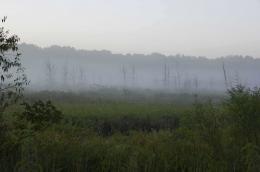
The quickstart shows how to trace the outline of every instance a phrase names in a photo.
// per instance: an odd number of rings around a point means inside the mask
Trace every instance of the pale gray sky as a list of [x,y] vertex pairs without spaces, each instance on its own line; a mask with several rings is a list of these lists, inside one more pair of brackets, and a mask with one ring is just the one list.
[[214,57],[232,54],[253,55],[251,56],[260,57],[260,0],[1,0],[0,7],[0,16],[9,16],[6,24],[11,32],[18,34],[23,42],[32,43],[42,46],[49,46],[55,44],[66,46],[72,46],[83,49],[106,49],[118,53],[146,53],[157,52],[167,54],[173,54],[180,53],[190,55]]

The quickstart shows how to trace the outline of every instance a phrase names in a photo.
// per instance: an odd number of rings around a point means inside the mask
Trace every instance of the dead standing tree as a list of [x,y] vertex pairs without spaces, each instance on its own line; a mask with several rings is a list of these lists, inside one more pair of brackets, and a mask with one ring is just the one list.
[[224,76],[225,86],[227,90],[229,87],[228,88],[229,84],[228,86],[228,81],[226,69],[224,61],[222,63],[222,68]]
[[55,84],[55,66],[49,61],[51,60],[48,60],[45,65],[46,69],[46,75],[48,84],[47,82],[47,84],[49,88],[54,88]]
[[124,65],[122,67],[123,83],[123,87],[125,88],[127,84],[127,71]]
[[68,77],[69,71],[68,66],[69,65],[65,64],[62,69],[62,76],[63,84],[65,88],[68,86]]
[[176,82],[176,87],[177,89],[181,89],[181,86],[182,82],[181,84],[182,80],[181,75],[179,68],[179,65],[180,67],[178,60],[175,64],[176,74],[176,78],[175,76]]
[[130,95],[129,94],[129,90],[127,88],[128,84],[127,86],[128,82],[127,84],[127,70],[125,66],[123,64],[122,68],[123,82],[123,94],[126,96]]
[[84,89],[86,86],[86,75],[85,68],[81,66],[79,66],[78,74],[79,73],[78,79],[79,81],[78,80],[79,87],[80,89]]
[[134,64],[132,67],[132,86],[135,87],[136,85],[136,69]]
[[163,70],[163,84],[166,89],[168,89],[170,85],[170,69],[169,65],[165,62]]

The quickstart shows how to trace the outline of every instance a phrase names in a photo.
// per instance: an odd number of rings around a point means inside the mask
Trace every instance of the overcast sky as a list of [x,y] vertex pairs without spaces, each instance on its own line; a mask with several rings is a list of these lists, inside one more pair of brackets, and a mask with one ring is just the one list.
[[167,54],[175,54],[179,53],[189,55],[214,57],[232,54],[252,55],[260,58],[260,0],[40,0],[0,0],[0,16],[9,16],[6,25],[12,33],[18,34],[23,42],[36,44],[40,46],[49,46],[55,44],[65,46],[72,46],[82,49],[106,49],[118,53],[146,53],[157,52]]

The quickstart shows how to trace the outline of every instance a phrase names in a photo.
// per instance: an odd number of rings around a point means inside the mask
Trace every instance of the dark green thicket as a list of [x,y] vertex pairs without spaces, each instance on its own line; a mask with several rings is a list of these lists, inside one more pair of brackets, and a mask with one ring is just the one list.
[[25,105],[12,120],[5,124],[5,138],[4,151],[1,155],[0,171],[7,171],[119,171],[259,171],[260,158],[259,137],[260,89],[250,89],[238,86],[228,91],[229,96],[221,106],[216,106],[212,102],[202,103],[197,99],[192,107],[177,114],[166,115],[159,113],[155,116],[143,116],[140,111],[140,116],[123,115],[113,116],[91,116],[63,115],[49,102],[37,102]]
[[[18,156],[16,156],[19,152],[15,150],[16,146],[16,142],[11,133],[12,127],[5,119],[3,115],[6,109],[11,105],[17,102],[22,95],[21,93],[24,88],[24,86],[28,84],[27,79],[23,72],[23,69],[20,62],[20,57],[19,59],[20,54],[18,51],[18,45],[19,37],[15,35],[10,34],[4,27],[0,26],[0,167],[1,165],[0,171],[4,167],[7,169],[11,168],[17,160]],[[6,16],[1,20],[0,24],[5,24]]]
[[51,124],[59,122],[62,118],[62,113],[58,110],[56,108],[51,102],[52,101],[48,101],[45,103],[41,101],[37,101],[31,105],[27,103],[23,103],[22,105],[24,106],[24,112],[18,116],[19,120],[23,120],[28,122],[29,123],[30,123],[32,129],[36,131],[41,130],[51,125]]

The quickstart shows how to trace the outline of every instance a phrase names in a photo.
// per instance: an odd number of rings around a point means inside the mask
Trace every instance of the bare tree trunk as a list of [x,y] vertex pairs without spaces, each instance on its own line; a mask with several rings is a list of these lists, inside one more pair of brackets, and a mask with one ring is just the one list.
[[63,73],[62,74],[64,87],[66,88],[68,85],[68,72],[69,74],[67,63],[65,66],[64,64],[62,71]]
[[169,67],[165,61],[163,73],[163,83],[165,88],[169,88],[170,82],[170,71]]
[[225,65],[224,61],[223,60],[222,67],[224,76],[225,84],[226,89],[228,89],[228,81],[226,72]]
[[122,71],[123,76],[123,80],[124,84],[123,82],[124,86],[125,87],[126,87],[127,77],[126,79],[127,72],[125,66],[123,64]]
[[132,69],[132,82],[133,88],[135,86],[136,74],[135,64],[134,66],[133,64]]
[[46,63],[46,71],[47,79],[49,83],[48,84],[50,88],[53,88],[54,86],[55,79],[54,81],[55,75],[55,67],[50,61],[49,59]]

